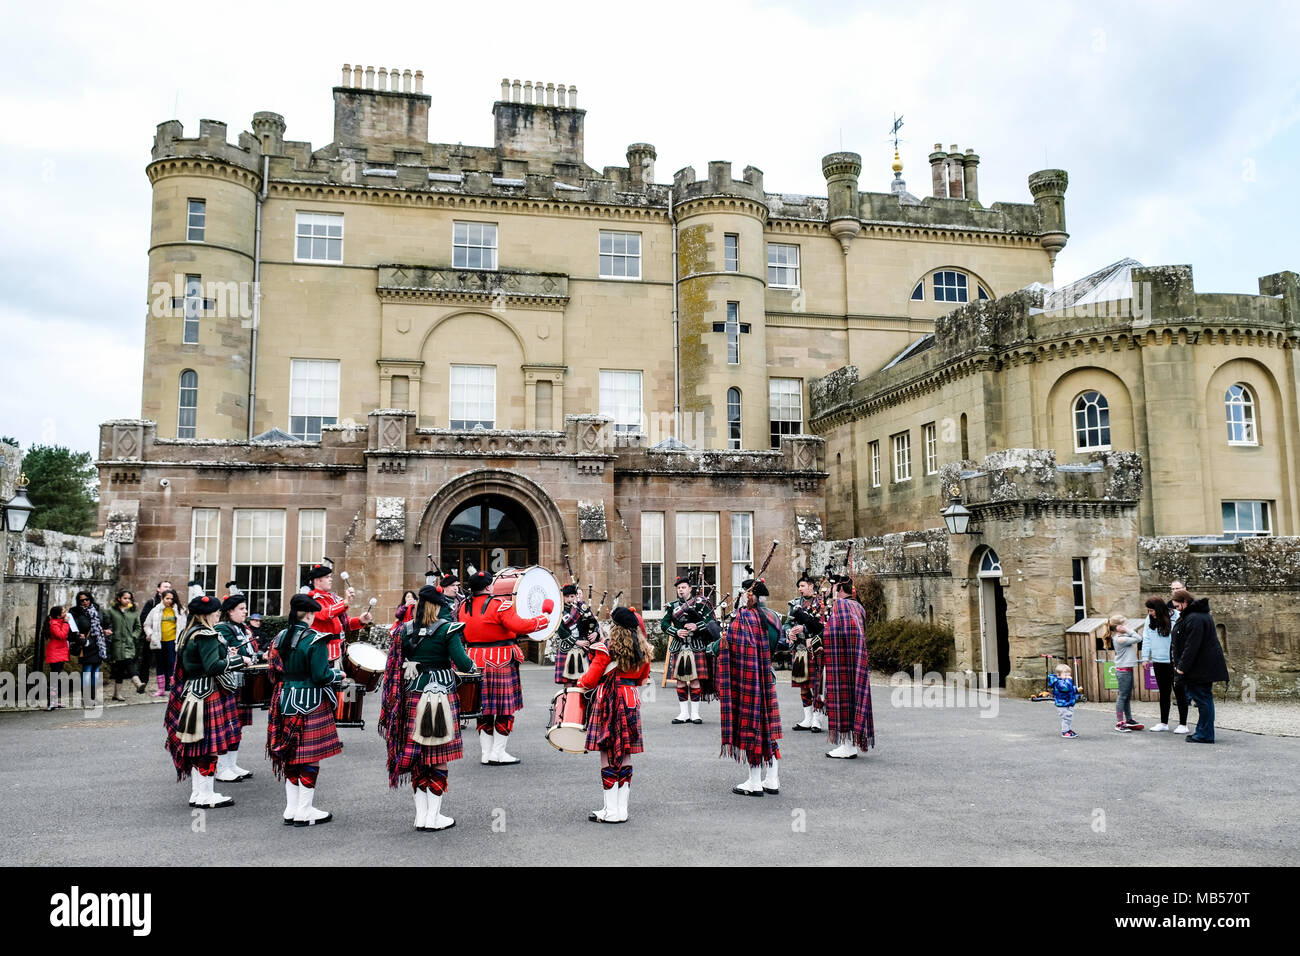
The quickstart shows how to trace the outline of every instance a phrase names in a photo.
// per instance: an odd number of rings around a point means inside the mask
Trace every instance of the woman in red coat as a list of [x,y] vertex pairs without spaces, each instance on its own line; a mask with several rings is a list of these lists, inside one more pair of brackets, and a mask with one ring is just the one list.
[[589,813],[589,821],[620,824],[628,819],[628,800],[632,774],[631,755],[643,752],[638,686],[645,682],[649,674],[653,649],[645,635],[643,625],[635,612],[625,607],[614,608],[608,639],[590,645],[590,667],[578,682],[579,687],[596,690],[590,705],[586,749],[600,751],[603,808]]
[[60,701],[59,690],[60,683],[59,676],[63,674],[69,658],[69,643],[70,625],[61,605],[50,609],[43,635],[43,639],[37,664],[48,667],[48,682],[49,694],[47,711],[66,706]]

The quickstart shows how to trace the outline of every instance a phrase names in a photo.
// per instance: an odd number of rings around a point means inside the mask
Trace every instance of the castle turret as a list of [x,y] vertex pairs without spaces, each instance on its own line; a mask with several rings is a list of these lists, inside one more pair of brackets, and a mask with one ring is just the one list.
[[1041,228],[1039,239],[1041,246],[1047,251],[1052,265],[1060,250],[1064,248],[1068,240],[1064,211],[1064,194],[1068,186],[1068,175],[1064,169],[1045,169],[1031,174],[1027,181],[1039,213]]
[[843,251],[847,255],[850,244],[862,229],[858,211],[858,179],[861,169],[861,155],[851,152],[834,152],[822,158],[822,170],[827,182],[828,194],[828,226],[832,235],[841,243]]
[[268,111],[259,111],[254,114],[252,122],[252,128],[259,141],[262,153],[268,156],[278,156],[283,155],[283,139],[286,126],[283,116],[277,113]]
[[740,425],[739,448],[766,450],[769,446],[767,363],[765,332],[765,303],[767,264],[764,229],[768,216],[761,169],[746,167],[740,180],[733,179],[731,162],[710,161],[707,179],[696,182],[694,168],[678,170],[674,178],[674,215],[678,223],[680,386],[684,441],[698,448],[727,449],[731,443],[729,413],[738,406],[728,398],[739,398]]
[[654,162],[657,156],[654,146],[647,143],[635,143],[628,146],[626,154],[629,169],[627,184],[629,189],[637,192],[654,183]]

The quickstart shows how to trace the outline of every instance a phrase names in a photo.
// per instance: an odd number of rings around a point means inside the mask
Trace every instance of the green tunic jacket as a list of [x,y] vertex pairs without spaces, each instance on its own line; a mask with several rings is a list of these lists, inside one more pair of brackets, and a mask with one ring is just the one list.
[[225,672],[228,667],[228,648],[223,638],[215,629],[195,629],[184,641],[180,654],[180,662],[187,681],[194,680],[204,677],[213,677]]
[[453,667],[462,672],[471,672],[475,666],[465,649],[462,638],[464,627],[463,623],[451,623],[440,621],[436,626],[423,628],[417,631],[413,624],[409,622],[402,627],[402,650],[404,663],[414,663],[419,665],[419,673],[413,678],[407,678],[407,689],[413,692],[422,692],[430,683],[435,681],[435,672],[449,670]]

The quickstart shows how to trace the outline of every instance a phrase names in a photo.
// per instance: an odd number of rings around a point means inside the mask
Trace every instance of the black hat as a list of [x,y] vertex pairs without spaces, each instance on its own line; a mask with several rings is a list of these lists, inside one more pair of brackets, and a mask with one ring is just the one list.
[[694,588],[694,583],[687,577],[678,577],[675,582],[674,587],[686,584]]
[[801,574],[796,584],[806,582],[814,585],[818,582],[811,577],[809,571],[805,569]]
[[759,597],[766,597],[770,595],[770,592],[763,579],[760,579],[754,583],[751,589],[754,594]]
[[471,591],[476,593],[481,592],[487,589],[490,583],[491,579],[486,573],[480,571],[471,576],[468,583]]
[[441,578],[439,583],[441,587],[446,588],[460,583],[459,579],[455,573],[447,573]]
[[206,595],[202,595],[193,599],[188,605],[188,611],[190,615],[208,615],[216,612],[220,610],[222,605],[216,598]]
[[576,596],[578,592],[578,588],[576,584],[571,583],[563,585],[562,592],[563,596]]
[[224,613],[228,614],[240,605],[247,603],[247,597],[241,593],[233,593],[222,601],[219,609]]
[[640,624],[637,616],[630,608],[623,606],[618,606],[612,611],[611,616],[613,623],[630,631],[638,631]]
[[306,594],[294,594],[290,601],[290,611],[293,613],[299,613],[307,611],[316,612],[321,611],[321,606],[318,601]]
[[333,574],[333,567],[326,565],[317,564],[308,571],[305,576],[305,581],[312,582],[319,578],[328,575]]
[[417,592],[417,598],[422,601],[430,601],[440,605],[445,603],[445,598],[441,589],[435,586],[427,584]]

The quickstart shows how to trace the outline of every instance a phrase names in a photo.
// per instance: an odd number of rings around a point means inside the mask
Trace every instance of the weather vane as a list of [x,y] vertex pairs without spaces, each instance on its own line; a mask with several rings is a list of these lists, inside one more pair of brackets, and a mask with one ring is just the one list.
[[897,152],[899,144],[899,131],[903,125],[903,117],[899,115],[895,115],[891,129],[891,133],[895,150]]

